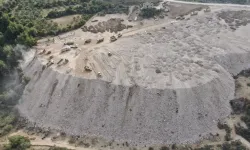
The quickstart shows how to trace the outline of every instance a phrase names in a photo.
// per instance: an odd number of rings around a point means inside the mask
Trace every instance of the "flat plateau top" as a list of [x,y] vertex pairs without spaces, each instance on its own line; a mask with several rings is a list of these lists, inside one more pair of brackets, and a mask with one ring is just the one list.
[[[47,54],[38,55],[43,64],[48,64],[50,58],[54,63],[50,67],[60,72],[91,79],[100,79],[114,84],[130,86],[137,85],[147,88],[157,88],[161,89],[168,88],[186,88],[204,84],[216,78],[222,73],[238,73],[227,65],[231,61],[227,56],[242,54],[248,54],[250,45],[249,37],[250,33],[250,26],[248,25],[250,18],[250,12],[239,8],[215,6],[211,6],[211,12],[198,11],[198,15],[192,16],[190,13],[185,15],[183,20],[178,20],[168,17],[162,18],[128,22],[128,16],[124,15],[107,15],[104,17],[95,17],[91,20],[106,21],[115,18],[124,19],[123,24],[133,26],[132,28],[121,30],[122,37],[118,38],[118,33],[109,33],[111,32],[98,33],[84,32],[80,29],[55,37],[49,41],[46,39],[41,40],[36,48],[40,54],[44,49],[52,54]],[[62,49],[65,48],[65,42],[73,41],[77,48],[71,48],[68,52],[61,53]],[[66,59],[69,61],[62,65],[58,65],[60,60],[65,61],[61,59]],[[114,35],[118,39],[114,42],[110,42],[110,37]],[[180,4],[175,4],[174,8],[179,8],[184,7]],[[89,21],[87,25],[98,24],[94,21]],[[105,40],[97,45],[97,40],[102,38]],[[91,38],[91,42],[86,45],[85,41]],[[86,65],[90,70],[86,71]]]

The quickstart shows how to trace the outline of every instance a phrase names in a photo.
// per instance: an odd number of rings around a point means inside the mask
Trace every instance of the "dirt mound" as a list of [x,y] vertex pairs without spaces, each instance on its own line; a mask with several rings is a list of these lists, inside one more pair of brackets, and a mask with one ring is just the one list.
[[187,15],[194,11],[199,11],[205,8],[206,8],[208,7],[203,5],[199,5],[183,4],[173,3],[169,3],[167,7],[169,11],[169,16],[173,18],[177,17],[178,16],[182,16]]
[[[116,41],[111,43],[106,41],[91,47],[83,43],[83,38],[90,38],[97,35],[88,32],[82,33],[76,32],[73,39],[81,50],[78,56],[67,55],[73,51],[63,54],[59,53],[64,41],[57,38],[51,45],[41,44],[36,47],[39,51],[45,49],[50,50],[51,54],[69,59],[67,69],[72,69],[70,73],[66,74],[67,70],[59,66],[43,67],[48,61],[48,56],[37,56],[24,70],[25,76],[32,78],[26,87],[19,106],[20,113],[38,126],[54,128],[73,135],[83,135],[103,137],[106,139],[140,145],[179,143],[186,143],[195,142],[216,129],[218,120],[226,118],[231,112],[229,101],[233,99],[235,90],[234,80],[231,74],[235,75],[250,65],[250,44],[248,40],[250,32],[249,25],[243,26],[232,32],[229,27],[219,20],[216,13],[203,13],[189,19],[173,23],[168,20],[163,24],[165,28],[156,24],[154,28],[140,26],[139,32],[129,31]],[[89,66],[92,70],[86,70],[85,66]]]
[[82,30],[85,32],[90,31],[88,32],[96,33],[100,32],[102,33],[106,31],[111,32],[111,33],[114,32],[116,33],[125,29],[129,28],[130,27],[124,24],[121,23],[125,20],[117,18],[113,18],[106,21],[100,22],[97,21],[99,20],[94,20],[99,23],[95,24],[97,25],[93,25],[87,26],[82,27]]
[[242,11],[224,11],[218,14],[218,17],[224,20],[225,20],[225,21],[229,26],[233,28],[233,27],[238,28],[240,26],[246,26],[249,22],[250,24],[250,11],[244,10],[240,10]]

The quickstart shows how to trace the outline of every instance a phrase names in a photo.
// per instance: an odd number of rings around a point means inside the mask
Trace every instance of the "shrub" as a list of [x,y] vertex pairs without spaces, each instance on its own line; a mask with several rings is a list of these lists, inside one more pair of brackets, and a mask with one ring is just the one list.
[[69,150],[67,148],[61,147],[53,147],[49,148],[49,150]]
[[161,150],[170,150],[168,147],[164,146],[159,149]]
[[72,136],[72,138],[71,136],[68,142],[69,144],[73,144],[77,142],[75,141],[77,141],[75,137]]
[[6,125],[5,127],[4,125],[3,131],[6,133],[10,132],[13,128],[13,126],[11,125]]
[[7,114],[9,115],[5,114],[0,114],[0,136],[3,136],[9,133],[13,128],[13,126],[16,120],[16,117],[12,114]]
[[9,144],[5,145],[4,148],[6,150],[25,150],[31,146],[30,141],[28,138],[18,135],[10,137],[9,138]]
[[144,18],[151,18],[155,16],[160,14],[162,11],[163,10],[159,10],[155,8],[145,8],[147,9],[142,9],[140,15],[141,16]]

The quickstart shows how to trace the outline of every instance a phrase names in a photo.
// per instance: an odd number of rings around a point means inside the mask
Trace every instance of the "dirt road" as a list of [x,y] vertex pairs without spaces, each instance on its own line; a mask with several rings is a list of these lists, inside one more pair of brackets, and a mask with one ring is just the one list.
[[227,4],[213,3],[204,3],[194,2],[190,2],[175,0],[164,0],[162,1],[173,2],[177,3],[190,4],[200,5],[203,4],[201,5],[216,6],[222,6],[237,7],[246,8],[250,8],[250,5],[246,5],[234,4]]
[[[20,130],[16,132],[11,134],[10,136],[19,135],[26,137],[32,138],[35,140],[31,140],[31,144],[35,146],[46,146],[50,147],[55,146],[60,147],[64,147],[68,149],[75,150],[94,150],[93,148],[89,148],[77,147],[71,145],[66,141],[52,141],[51,138],[46,138],[42,140],[40,136],[33,135],[29,135],[21,130]],[[4,142],[0,143],[0,144],[4,144]]]

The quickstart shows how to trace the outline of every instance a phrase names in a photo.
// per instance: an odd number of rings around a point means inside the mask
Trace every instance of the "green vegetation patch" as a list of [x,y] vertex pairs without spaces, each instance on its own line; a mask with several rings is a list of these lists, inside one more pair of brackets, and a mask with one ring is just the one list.
[[49,148],[49,150],[69,150],[69,149],[62,147],[53,147]]
[[250,104],[247,104],[245,113],[244,114],[241,118],[242,121],[245,122],[245,123],[247,127],[247,128],[240,126],[240,125],[235,127],[236,131],[237,134],[240,135],[248,141],[250,142]]
[[6,110],[3,109],[5,108],[0,108],[1,109],[0,112],[0,137],[5,135],[9,133],[14,127],[17,120],[16,115],[9,110],[4,109]]
[[204,147],[193,149],[196,150],[248,150],[245,146],[244,147],[240,141],[233,141],[231,142],[226,142],[222,144],[214,145],[205,145]]
[[16,135],[18,136],[12,136],[8,138],[9,142],[10,143],[4,146],[4,150],[27,150],[31,145],[30,140],[27,138],[22,136]]
[[155,16],[157,16],[161,14],[162,10],[154,8],[144,8],[146,9],[142,9],[140,15],[141,16],[144,18],[151,18]]

